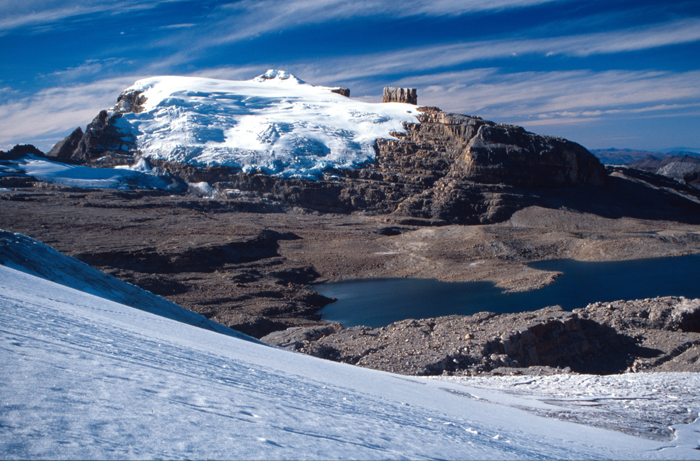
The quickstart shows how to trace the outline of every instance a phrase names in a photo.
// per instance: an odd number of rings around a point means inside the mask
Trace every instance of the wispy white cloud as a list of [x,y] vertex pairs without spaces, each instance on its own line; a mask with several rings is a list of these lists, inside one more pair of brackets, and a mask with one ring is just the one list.
[[51,80],[54,84],[59,83],[92,80],[97,76],[100,80],[104,80],[106,74],[120,70],[116,67],[126,64],[128,60],[121,58],[108,58],[106,59],[90,59],[77,66],[39,76]]
[[[323,73],[325,79],[336,80],[349,80],[376,76],[418,73],[436,69],[444,69],[477,61],[484,61],[520,55],[538,54],[544,56],[560,55],[577,56],[586,56],[594,54],[606,54],[654,48],[669,45],[700,41],[700,19],[686,19],[643,29],[631,29],[611,32],[536,39],[509,39],[447,44],[421,47],[357,56],[349,56],[327,59],[317,66],[310,62],[305,68],[312,74]],[[328,69],[337,69],[329,73]]]
[[48,88],[30,96],[10,99],[0,105],[0,148],[11,146],[18,143],[34,143],[41,139],[44,144],[37,147],[45,150],[78,126],[84,127],[103,109],[109,108],[116,103],[116,98],[122,90],[134,83],[136,77],[121,77],[117,78],[101,80],[86,84],[63,87]]
[[547,3],[562,2],[567,0],[496,0],[486,1],[464,0],[438,0],[427,2],[423,0],[407,0],[399,3],[386,0],[359,0],[351,2],[344,0],[244,0],[223,6],[223,11],[228,13],[226,19],[219,22],[218,30],[229,31],[216,38],[217,43],[231,42],[258,36],[273,31],[287,30],[296,27],[333,21],[375,16],[396,18],[418,16],[454,16],[487,11],[496,11],[533,6]]
[[97,14],[124,14],[140,10],[146,10],[154,8],[161,4],[184,0],[74,0],[67,2],[60,0],[25,0],[19,1],[7,0],[0,2],[0,34],[5,33],[11,30],[24,27],[31,27],[41,30],[51,29],[57,24],[67,20],[73,20]]
[[161,26],[158,28],[163,29],[185,29],[194,27],[198,24],[192,23],[181,23],[179,24],[173,24]]
[[588,71],[570,71],[501,73],[498,69],[492,68],[409,77],[396,81],[397,85],[419,88],[419,103],[441,107],[445,110],[491,117],[498,121],[518,120],[525,125],[533,126],[593,121],[606,117],[645,113],[655,116],[670,113],[682,113],[700,107],[700,71],[679,72],[623,71],[619,70],[598,72]]

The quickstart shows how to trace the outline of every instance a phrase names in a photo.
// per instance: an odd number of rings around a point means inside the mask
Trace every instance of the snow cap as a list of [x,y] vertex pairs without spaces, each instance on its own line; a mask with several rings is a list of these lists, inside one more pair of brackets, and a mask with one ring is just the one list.
[[305,83],[293,75],[283,70],[270,69],[263,74],[255,78],[254,81],[259,82],[264,82],[272,80],[279,81],[287,81],[296,83],[300,84]]

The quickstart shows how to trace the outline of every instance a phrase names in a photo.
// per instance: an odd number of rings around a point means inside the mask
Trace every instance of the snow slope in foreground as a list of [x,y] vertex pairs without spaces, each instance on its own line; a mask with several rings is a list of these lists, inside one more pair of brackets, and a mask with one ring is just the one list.
[[256,342],[257,340],[212,321],[201,315],[173,303],[161,297],[99,271],[73,258],[64,255],[52,248],[26,236],[0,230],[0,265],[15,269],[71,288],[131,307],[174,320],[227,335]]
[[232,81],[203,78],[164,76],[140,80],[124,92],[136,91],[146,98],[142,112],[126,114],[117,121],[120,131],[135,136],[137,148],[145,157],[196,165],[218,165],[242,168],[245,172],[258,170],[285,177],[315,178],[326,168],[353,168],[375,158],[374,143],[378,138],[391,138],[391,132],[404,132],[403,122],[416,122],[416,106],[396,103],[380,104],[363,103],[331,92],[331,88],[310,85],[283,71],[272,70],[249,81]]
[[[517,407],[533,405],[534,400],[493,388],[477,387],[453,382],[400,376],[317,359],[201,329],[37,277],[29,265],[21,271],[4,265],[0,266],[0,458],[220,458],[233,459],[332,458],[435,458],[484,459],[547,458],[698,459],[698,423],[678,427],[674,442],[656,442],[612,431],[537,416]],[[653,377],[696,388],[699,382],[695,375],[675,375]],[[535,402],[540,409],[552,409],[557,403]],[[83,289],[93,284],[82,281]]]

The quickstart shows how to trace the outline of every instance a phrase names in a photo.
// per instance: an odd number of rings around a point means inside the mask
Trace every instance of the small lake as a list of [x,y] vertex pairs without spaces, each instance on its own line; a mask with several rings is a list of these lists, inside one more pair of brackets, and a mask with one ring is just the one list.
[[323,295],[339,299],[320,310],[324,320],[339,322],[346,327],[361,325],[377,328],[400,320],[412,318],[418,319],[449,315],[470,315],[483,311],[490,311],[498,314],[530,311],[553,305],[560,305],[567,310],[584,307],[591,302],[637,299],[661,296],[684,296],[690,298],[700,297],[700,255],[608,262],[586,262],[571,260],[549,260],[528,264],[532,268],[563,273],[555,282],[545,287],[528,292],[505,294],[491,282],[448,283],[429,279],[407,279],[403,278],[365,279],[315,285],[310,288]]

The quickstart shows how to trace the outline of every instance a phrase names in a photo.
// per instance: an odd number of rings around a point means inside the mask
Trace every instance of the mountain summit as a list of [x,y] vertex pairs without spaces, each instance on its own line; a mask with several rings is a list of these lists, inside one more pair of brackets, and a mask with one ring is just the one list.
[[116,105],[108,111],[103,111],[88,128],[83,140],[101,132],[99,142],[84,142],[78,156],[85,161],[103,156],[106,149],[127,156],[138,154],[147,159],[201,166],[221,166],[239,169],[244,172],[261,171],[275,176],[314,178],[327,168],[352,168],[374,159],[374,143],[379,138],[389,138],[391,132],[403,131],[403,122],[416,122],[416,106],[407,104],[371,104],[349,99],[333,92],[333,88],[310,85],[284,71],[271,70],[251,80],[231,81],[192,77],[161,76],[140,80],[121,94]]

